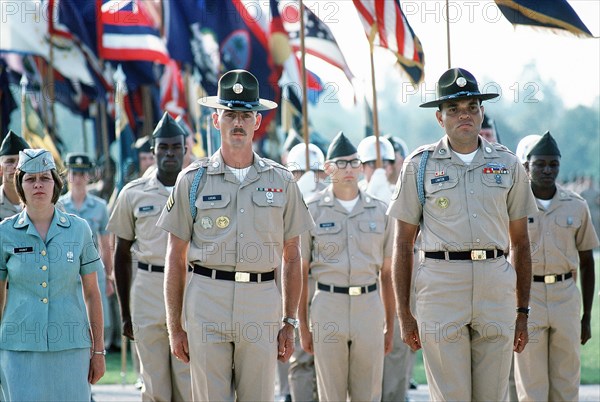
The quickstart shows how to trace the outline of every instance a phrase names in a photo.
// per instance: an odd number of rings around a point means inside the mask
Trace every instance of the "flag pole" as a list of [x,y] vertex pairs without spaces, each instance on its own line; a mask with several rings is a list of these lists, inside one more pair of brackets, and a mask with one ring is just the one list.
[[374,55],[374,37],[377,30],[377,23],[374,23],[371,29],[371,33],[369,38],[370,50],[371,81],[372,81],[373,117],[373,129],[375,138],[376,152],[376,156],[375,167],[380,168],[382,164],[381,161],[381,157],[379,136],[378,109],[377,105],[376,82],[375,78]]
[[154,118],[151,97],[151,90],[149,85],[141,85],[142,102],[142,106],[144,114],[143,129],[143,135],[148,137],[152,135]]
[[54,69],[53,65],[54,59],[54,50],[53,35],[51,32],[49,35],[49,43],[50,47],[49,52],[49,60],[47,74],[47,81],[49,88],[50,117],[51,127],[48,131],[52,140],[56,143],[56,132],[57,130],[56,125],[55,102],[54,73]]
[[305,145],[305,153],[306,167],[308,172],[310,166],[309,151],[308,146],[309,142],[308,119],[307,92],[307,74],[305,62],[305,36],[304,9],[303,0],[299,0],[300,16],[300,44],[301,56],[302,98],[302,105],[303,137]]
[[449,6],[449,0],[446,0],[446,6],[447,14],[446,18],[447,48],[447,57],[448,69],[452,68],[451,67],[451,56],[450,35],[450,24],[449,11],[450,13]]
[[22,137],[25,132],[26,126],[27,128],[26,115],[26,94],[27,90],[28,80],[25,73],[23,73],[23,74],[20,81],[21,91],[21,123],[22,129],[21,127]]

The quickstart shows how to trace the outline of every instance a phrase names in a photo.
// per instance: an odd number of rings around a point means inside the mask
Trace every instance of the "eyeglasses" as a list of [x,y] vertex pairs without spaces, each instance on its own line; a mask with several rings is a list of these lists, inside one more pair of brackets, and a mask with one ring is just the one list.
[[349,163],[352,168],[357,168],[361,166],[361,162],[360,159],[354,159],[350,160],[337,160],[332,162],[340,169],[345,169]]

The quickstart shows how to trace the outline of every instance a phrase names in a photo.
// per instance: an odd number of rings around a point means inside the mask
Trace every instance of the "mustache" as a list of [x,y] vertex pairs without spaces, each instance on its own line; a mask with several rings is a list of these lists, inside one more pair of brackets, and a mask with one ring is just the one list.
[[231,133],[234,134],[242,134],[246,135],[246,131],[242,128],[235,128],[231,130]]

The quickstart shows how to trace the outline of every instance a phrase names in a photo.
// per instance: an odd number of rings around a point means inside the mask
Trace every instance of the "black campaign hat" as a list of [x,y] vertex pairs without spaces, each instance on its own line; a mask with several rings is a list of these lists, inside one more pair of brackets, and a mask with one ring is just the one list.
[[326,160],[330,160],[341,157],[349,156],[357,153],[357,149],[348,139],[341,130],[332,140],[327,152]]
[[168,112],[164,112],[163,116],[156,126],[152,134],[152,139],[161,138],[170,138],[180,136],[186,137],[186,134],[182,127],[172,118]]
[[259,83],[255,76],[246,70],[238,69],[226,72],[219,80],[218,85],[218,92],[217,96],[212,96],[200,99],[198,103],[204,106],[220,109],[243,111],[260,111],[273,109],[277,107],[277,103],[259,98]]
[[13,155],[19,155],[19,152],[32,147],[21,137],[15,133],[10,129],[2,142],[0,149],[0,156]]
[[65,159],[65,166],[69,169],[75,171],[84,172],[88,171],[94,167],[94,164],[91,159],[87,154],[83,153],[68,153]]
[[483,100],[488,100],[500,96],[495,93],[488,93],[484,94],[480,92],[475,78],[471,73],[464,69],[460,68],[453,68],[448,70],[439,78],[436,91],[437,99],[432,101],[421,104],[420,107],[426,108],[431,107],[436,107],[445,102],[451,100],[457,100],[475,98]]
[[548,130],[530,150],[527,154],[527,158],[533,155],[542,155],[561,156],[560,151],[556,142]]

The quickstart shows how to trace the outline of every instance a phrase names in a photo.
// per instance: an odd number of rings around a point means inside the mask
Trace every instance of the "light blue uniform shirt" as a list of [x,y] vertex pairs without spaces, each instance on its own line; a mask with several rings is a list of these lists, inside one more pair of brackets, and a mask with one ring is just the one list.
[[89,227],[84,219],[62,212],[56,208],[44,243],[25,211],[0,222],[0,280],[8,280],[10,284],[5,310],[0,323],[0,349],[20,351],[57,351],[69,349],[91,347],[91,342],[85,304],[82,297],[80,276],[104,270]]
[[63,206],[66,212],[77,215],[77,216],[86,220],[91,228],[94,240],[98,245],[98,236],[104,235],[108,233],[106,229],[108,221],[108,210],[106,201],[98,197],[88,193],[80,209],[76,209],[72,199],[71,192],[69,191],[58,200]]

